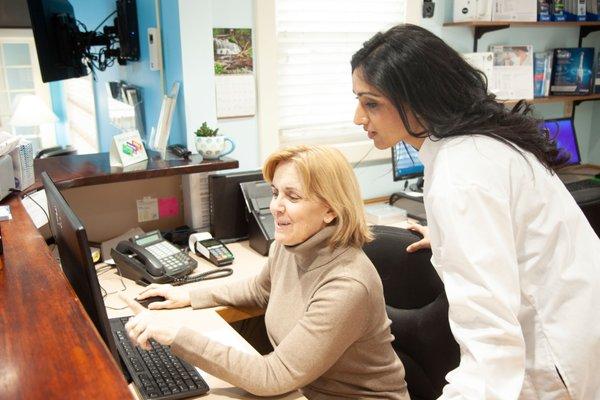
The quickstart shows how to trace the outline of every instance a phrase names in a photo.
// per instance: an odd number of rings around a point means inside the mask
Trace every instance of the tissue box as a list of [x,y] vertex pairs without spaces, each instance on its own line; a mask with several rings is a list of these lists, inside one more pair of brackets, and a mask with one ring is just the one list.
[[14,171],[15,189],[22,190],[28,187],[34,183],[33,154],[33,150],[32,143],[23,141],[23,142],[10,152]]

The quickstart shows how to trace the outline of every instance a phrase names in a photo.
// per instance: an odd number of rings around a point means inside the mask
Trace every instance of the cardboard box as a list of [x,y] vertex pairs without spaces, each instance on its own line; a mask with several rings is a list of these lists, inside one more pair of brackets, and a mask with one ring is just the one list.
[[554,64],[552,70],[552,74],[551,93],[565,95],[585,95],[591,93],[593,88],[593,78],[594,48],[558,48],[554,50]]

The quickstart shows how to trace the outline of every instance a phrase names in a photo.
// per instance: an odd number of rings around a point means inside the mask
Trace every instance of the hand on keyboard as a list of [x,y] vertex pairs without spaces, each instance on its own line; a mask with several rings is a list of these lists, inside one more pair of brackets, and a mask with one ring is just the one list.
[[133,299],[122,296],[123,300],[127,302],[128,305],[135,315],[129,319],[125,326],[128,335],[131,341],[145,350],[150,350],[152,347],[149,341],[152,339],[163,345],[171,345],[175,338],[181,326],[173,321],[167,322],[163,320],[155,313],[146,309]]
[[166,299],[163,301],[150,303],[147,309],[169,309],[186,307],[191,304],[190,297],[188,290],[182,287],[176,287],[166,284],[161,285],[159,284],[151,284],[147,289],[139,294],[136,299],[141,300],[151,297],[157,296],[161,296]]

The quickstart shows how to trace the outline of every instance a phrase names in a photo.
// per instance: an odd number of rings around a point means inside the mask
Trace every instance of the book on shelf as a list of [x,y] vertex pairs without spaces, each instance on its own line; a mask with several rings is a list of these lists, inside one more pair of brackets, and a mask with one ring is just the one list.
[[594,93],[596,94],[600,94],[600,54],[599,52],[598,56],[595,74],[594,85]]
[[492,52],[478,52],[476,53],[463,53],[462,56],[471,66],[480,71],[484,74],[487,80],[488,84],[488,92],[493,93],[497,95],[497,92],[495,84],[493,71],[494,65],[494,60]]
[[551,20],[557,22],[566,21],[565,8],[565,0],[554,0],[550,1],[550,8]]
[[534,97],[547,97],[550,93],[550,85],[552,65],[553,53],[552,51],[548,51],[544,52],[535,52],[534,55]]
[[533,50],[531,45],[514,46],[492,45],[490,49],[494,56],[493,77],[497,98],[501,100],[529,99],[533,99],[534,95],[533,74]]
[[453,9],[453,22],[478,21],[491,21],[493,0],[454,0]]
[[556,48],[554,50],[551,85],[550,92],[554,95],[586,95],[592,93],[593,87],[593,78],[594,48]]
[[586,21],[586,0],[567,0],[565,3],[565,19],[568,21]]
[[550,1],[546,0],[538,0],[537,5],[537,20],[541,22],[551,21],[550,5]]
[[492,10],[492,21],[514,21],[533,22],[537,21],[537,0],[494,0]]
[[600,0],[588,0],[586,3],[586,20],[589,21],[596,21],[600,20],[600,16],[599,12],[600,6]]

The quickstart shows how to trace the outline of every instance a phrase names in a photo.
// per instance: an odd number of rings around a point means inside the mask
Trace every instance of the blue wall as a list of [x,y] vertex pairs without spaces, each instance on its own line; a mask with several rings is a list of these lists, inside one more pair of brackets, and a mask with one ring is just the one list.
[[[93,85],[100,151],[108,151],[113,136],[120,132],[110,122],[107,109],[107,95],[106,82],[121,80],[141,88],[145,120],[146,138],[149,138],[152,127],[156,126],[161,106],[163,96],[161,85],[160,72],[149,70],[149,55],[147,35],[147,28],[157,26],[157,20],[154,0],[137,0],[138,21],[140,41],[140,61],[130,62],[123,66],[116,64],[104,71],[97,71]],[[164,58],[165,87],[168,92],[173,82],[182,80],[178,14],[178,1],[163,1],[161,5]],[[85,24],[89,30],[93,29],[107,16],[115,10],[115,0],[70,0],[77,19]],[[183,85],[182,85],[172,124],[170,143],[185,142],[185,120],[183,104]],[[60,117],[66,115],[61,82],[51,84],[54,109]],[[58,124],[58,142],[62,144],[66,142],[66,134],[60,124]],[[113,16],[106,23],[112,26]]]
[[[186,143],[185,93],[185,84],[183,80],[181,46],[179,23],[179,12],[178,1],[171,0],[161,2],[161,12],[163,59],[164,71],[166,84],[165,88],[169,92],[174,82],[180,82],[181,84],[176,108],[173,117],[173,123],[171,128],[170,143]],[[156,114],[156,119],[158,118],[158,114]]]

